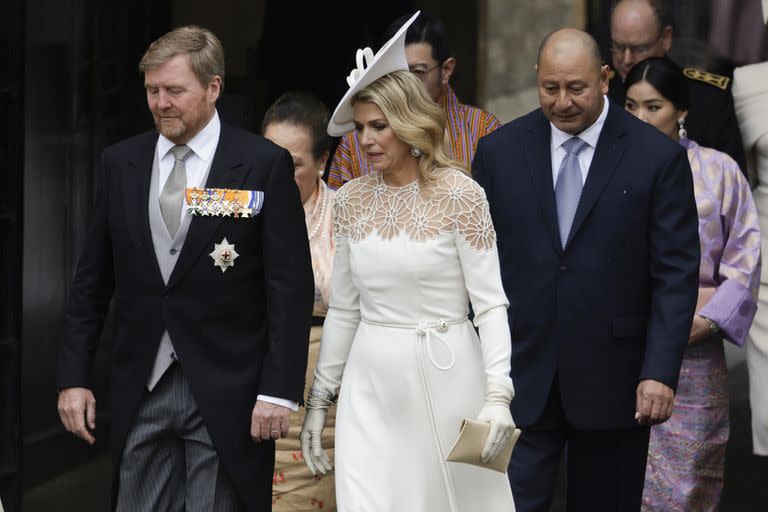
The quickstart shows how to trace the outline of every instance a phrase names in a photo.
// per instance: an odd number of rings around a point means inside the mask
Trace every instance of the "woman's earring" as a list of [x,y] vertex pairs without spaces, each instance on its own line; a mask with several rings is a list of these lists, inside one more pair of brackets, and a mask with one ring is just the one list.
[[319,172],[318,170],[318,174],[321,179],[324,176],[325,172],[324,170],[320,170]]
[[678,133],[680,139],[687,139],[687,131],[685,128],[685,119],[686,118],[682,117],[678,119],[678,124],[679,128]]
[[421,156],[423,154],[422,150],[414,146],[412,146],[410,150],[410,152],[413,156],[417,158]]

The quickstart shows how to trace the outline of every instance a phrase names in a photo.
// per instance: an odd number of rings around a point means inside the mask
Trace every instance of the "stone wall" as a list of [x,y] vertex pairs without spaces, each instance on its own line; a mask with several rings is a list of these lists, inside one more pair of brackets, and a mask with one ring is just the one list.
[[586,28],[586,0],[480,0],[478,4],[479,12],[478,27],[478,102],[505,123],[538,107],[535,70],[536,55],[541,41],[548,33],[563,27]]

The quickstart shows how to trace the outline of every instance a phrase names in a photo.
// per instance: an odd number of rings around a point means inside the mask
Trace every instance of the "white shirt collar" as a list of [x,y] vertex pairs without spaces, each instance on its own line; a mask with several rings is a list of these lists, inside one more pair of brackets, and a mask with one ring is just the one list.
[[[194,136],[186,145],[192,149],[193,153],[203,160],[204,162],[208,163],[214,152],[217,146],[221,129],[221,124],[216,109],[213,116],[207,125]],[[160,133],[157,145],[157,154],[159,159],[163,159],[175,145],[175,144]]]
[[[591,148],[595,149],[609,110],[609,99],[604,95],[604,103],[602,112],[594,123],[589,127],[576,136],[588,144]],[[550,122],[551,128],[551,149],[553,151],[561,147],[563,143],[575,136],[560,130]]]

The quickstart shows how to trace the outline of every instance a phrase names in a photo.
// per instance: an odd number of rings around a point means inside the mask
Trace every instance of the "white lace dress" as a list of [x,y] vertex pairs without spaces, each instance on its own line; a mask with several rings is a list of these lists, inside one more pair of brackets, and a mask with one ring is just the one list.
[[[340,511],[514,511],[514,505],[506,474],[444,460],[457,436],[462,418],[475,418],[483,404],[487,379],[513,389],[509,374],[510,337],[506,311],[508,303],[502,287],[495,235],[483,190],[469,177],[457,170],[446,170],[427,186],[414,183],[401,188],[388,187],[377,172],[346,183],[337,193],[334,209],[336,247],[329,310],[325,324],[314,385],[334,391],[339,390],[335,446],[337,504]],[[470,298],[480,336],[467,319]]]

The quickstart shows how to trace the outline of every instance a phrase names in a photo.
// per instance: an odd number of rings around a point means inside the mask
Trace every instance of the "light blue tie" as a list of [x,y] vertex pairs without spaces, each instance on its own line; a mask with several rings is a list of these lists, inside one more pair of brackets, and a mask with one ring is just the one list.
[[582,174],[578,156],[581,151],[587,146],[586,142],[577,137],[573,137],[562,144],[566,154],[560,166],[555,188],[555,194],[558,218],[558,223],[561,243],[563,248],[566,246],[583,187]]

